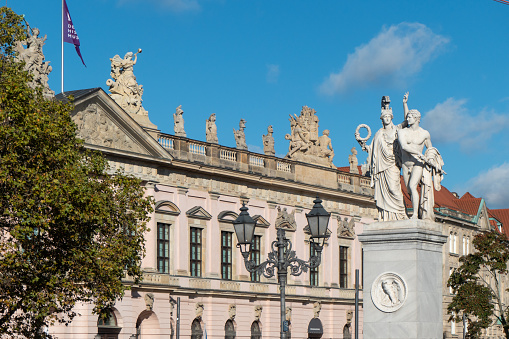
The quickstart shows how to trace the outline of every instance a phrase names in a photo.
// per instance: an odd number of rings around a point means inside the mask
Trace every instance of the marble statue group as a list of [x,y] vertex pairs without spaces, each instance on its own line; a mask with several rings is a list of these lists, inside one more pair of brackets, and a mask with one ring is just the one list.
[[142,104],[143,86],[138,84],[133,69],[137,61],[137,54],[142,52],[142,50],[138,49],[137,53],[127,52],[123,59],[118,55],[116,55],[112,58],[110,58],[111,64],[111,70],[110,75],[113,79],[109,79],[105,82],[109,87],[110,95],[124,110],[130,114],[137,114],[147,116],[148,112],[143,108]]
[[[418,110],[408,108],[408,92],[403,97],[404,120],[401,124],[393,125],[393,115],[389,97],[387,96],[382,97],[380,118],[383,126],[375,134],[370,145],[366,143],[372,133],[369,126],[363,124],[358,126],[354,136],[364,151],[368,152],[368,161],[371,184],[374,189],[374,197],[379,216],[379,220],[383,221],[407,219],[400,178],[401,174],[411,200],[413,212],[411,218],[420,219],[434,220],[434,190],[440,190],[442,177],[445,173],[442,169],[444,162],[438,150],[432,146],[429,132],[419,126],[421,116]],[[359,129],[365,127],[368,131],[368,136],[364,138],[360,137]],[[426,146],[426,152],[422,152]]]
[[[14,48],[16,52],[16,60],[19,62],[24,62],[24,69],[34,76],[28,84],[31,88],[35,88],[35,86],[41,86],[43,89],[43,95],[46,99],[50,99],[54,96],[54,92],[49,88],[48,81],[49,80],[48,76],[52,69],[48,61],[45,61],[45,58],[42,49],[47,38],[46,34],[43,38],[39,37],[40,31],[36,27],[30,30],[27,40],[21,41],[16,41]],[[27,48],[23,48],[26,44]]]

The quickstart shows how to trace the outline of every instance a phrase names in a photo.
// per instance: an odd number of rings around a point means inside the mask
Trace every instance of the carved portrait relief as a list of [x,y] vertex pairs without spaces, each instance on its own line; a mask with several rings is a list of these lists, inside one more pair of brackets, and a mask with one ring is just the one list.
[[405,301],[407,296],[407,286],[402,277],[395,273],[387,272],[378,276],[373,282],[371,290],[371,297],[374,304],[380,311],[389,313],[394,312],[401,308]]

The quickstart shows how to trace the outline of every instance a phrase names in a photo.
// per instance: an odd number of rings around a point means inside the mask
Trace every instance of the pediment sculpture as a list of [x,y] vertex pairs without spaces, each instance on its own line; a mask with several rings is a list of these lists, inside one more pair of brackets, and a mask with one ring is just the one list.
[[109,79],[105,82],[109,87],[110,95],[120,107],[130,114],[135,114],[148,116],[148,112],[143,108],[142,104],[143,86],[138,84],[133,71],[133,68],[137,61],[137,54],[142,52],[142,50],[138,49],[137,53],[127,52],[123,59],[117,54],[111,59],[111,71],[110,75],[113,79]]

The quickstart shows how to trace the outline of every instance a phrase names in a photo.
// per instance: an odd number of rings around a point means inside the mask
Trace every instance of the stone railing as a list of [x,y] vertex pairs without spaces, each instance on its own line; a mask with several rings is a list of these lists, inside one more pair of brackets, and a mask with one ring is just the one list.
[[289,173],[293,172],[291,170],[291,163],[281,161],[277,161],[277,170],[280,171]]
[[236,282],[228,281],[221,281],[220,284],[220,289],[223,290],[236,291],[240,291],[240,283]]
[[257,284],[253,283],[254,284],[250,284],[249,289],[251,292],[260,293],[268,293],[269,291],[269,286],[268,284],[258,283]]
[[[355,299],[355,290],[353,289],[339,289],[339,298],[348,299]],[[359,296],[362,300],[362,291],[359,292]]]
[[167,149],[174,149],[174,144],[173,139],[166,136],[160,135],[158,139],[159,144],[163,147]]
[[[152,272],[143,272],[141,283],[144,284],[167,285],[175,286],[179,286],[180,282],[178,277],[170,276],[169,274],[165,274]],[[126,276],[122,280],[125,282],[134,282],[134,278],[130,276]]]
[[264,167],[264,158],[262,157],[251,155],[249,157],[249,161],[250,165],[254,166],[263,167]]
[[207,279],[190,279],[189,282],[189,286],[190,288],[205,289],[210,289],[211,287],[211,281]]
[[360,181],[360,186],[363,187],[371,187],[371,179],[369,178],[361,178]]
[[343,173],[339,173],[338,176],[338,182],[342,184],[350,184],[350,176],[347,176],[349,175]]
[[300,182],[305,184],[324,187],[328,189],[347,191],[367,196],[372,195],[372,190],[369,186],[369,179],[353,174],[326,167],[294,161],[289,159],[283,159],[268,155],[255,153],[245,150],[241,150],[234,148],[173,135],[159,133],[157,140],[176,160],[201,163],[208,166],[228,169],[270,178],[276,178],[288,181]]
[[202,145],[194,143],[189,143],[189,152],[194,154],[205,155],[206,155],[206,149],[204,145]]
[[310,296],[321,297],[329,297],[330,295],[329,290],[328,290],[325,288],[315,287],[311,287],[309,293]]
[[[285,293],[288,295],[296,295],[296,287],[294,286],[290,286],[286,285],[285,288]],[[280,292],[280,288],[278,285],[277,290],[278,295]]]
[[225,149],[221,149],[220,152],[220,159],[225,160],[236,162],[237,160],[237,153],[234,151]]

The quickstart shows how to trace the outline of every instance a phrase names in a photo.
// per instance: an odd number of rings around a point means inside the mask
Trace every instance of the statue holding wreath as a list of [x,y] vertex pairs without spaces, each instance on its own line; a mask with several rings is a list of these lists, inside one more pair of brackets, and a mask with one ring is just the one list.
[[[378,211],[378,217],[379,221],[400,220],[407,219],[401,187],[400,178],[401,167],[400,148],[397,134],[400,129],[406,127],[406,116],[408,112],[407,99],[408,101],[408,92],[403,97],[403,103],[405,115],[405,121],[398,125],[394,125],[392,121],[393,117],[392,108],[389,107],[390,99],[388,96],[383,96],[381,103],[381,118],[383,127],[378,130],[375,134],[372,141],[369,145],[365,143],[371,137],[371,131],[368,125],[362,124],[357,127],[355,134],[356,139],[364,151],[368,152],[368,159],[369,171],[371,178],[371,186],[374,187],[374,198]],[[362,139],[359,132],[360,128],[366,128],[368,131],[368,136]]]

